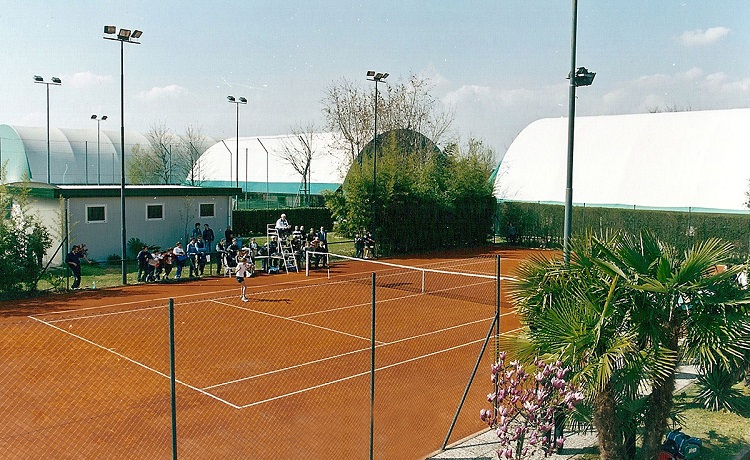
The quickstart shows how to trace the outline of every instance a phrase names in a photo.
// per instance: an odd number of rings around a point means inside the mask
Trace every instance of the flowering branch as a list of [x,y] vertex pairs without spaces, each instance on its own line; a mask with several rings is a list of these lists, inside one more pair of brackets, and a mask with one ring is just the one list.
[[519,459],[540,451],[546,456],[551,455],[556,448],[561,448],[565,440],[561,430],[565,414],[573,409],[583,398],[583,394],[564,379],[569,369],[563,367],[560,361],[553,364],[548,364],[538,359],[534,361],[535,371],[533,375],[526,373],[520,361],[505,362],[507,354],[503,352],[499,357],[498,362],[492,366],[491,379],[497,390],[486,397],[493,406],[491,410],[484,409],[480,410],[480,419],[496,430],[500,443],[497,457],[509,459],[514,458]]

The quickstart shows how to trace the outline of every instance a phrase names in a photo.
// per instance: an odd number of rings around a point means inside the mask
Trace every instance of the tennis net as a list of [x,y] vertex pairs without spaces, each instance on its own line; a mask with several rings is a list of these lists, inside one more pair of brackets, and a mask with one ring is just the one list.
[[433,268],[411,266],[376,260],[357,258],[333,253],[307,252],[305,259],[305,276],[313,276],[323,269],[331,282],[342,283],[372,284],[371,272],[376,274],[375,287],[462,300],[493,306],[497,304],[498,276],[471,272],[458,272]]

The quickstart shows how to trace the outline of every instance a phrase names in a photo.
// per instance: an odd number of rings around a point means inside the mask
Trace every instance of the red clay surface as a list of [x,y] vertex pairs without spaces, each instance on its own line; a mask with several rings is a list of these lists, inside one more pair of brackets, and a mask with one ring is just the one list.
[[[168,299],[175,299],[175,361],[178,458],[327,459],[369,459],[370,431],[371,287],[368,280],[373,270],[384,285],[376,290],[376,358],[374,414],[374,456],[383,459],[420,459],[438,450],[442,445],[494,315],[495,281],[478,278],[441,280],[442,294],[410,292],[409,279],[391,276],[389,267],[351,263],[305,274],[261,275],[248,280],[248,302],[240,301],[238,283],[232,278],[211,278],[177,284],[151,284],[92,291],[0,304],[0,408],[6,419],[0,426],[0,449],[3,458],[169,458],[172,453]],[[449,443],[484,429],[478,415],[490,390],[489,369],[495,350],[490,342]],[[477,273],[494,273],[496,258],[464,260],[478,253],[464,252],[391,260],[399,264]],[[495,250],[501,257],[502,276],[508,276],[532,250]],[[501,296],[501,332],[510,334],[520,326],[506,298]]]

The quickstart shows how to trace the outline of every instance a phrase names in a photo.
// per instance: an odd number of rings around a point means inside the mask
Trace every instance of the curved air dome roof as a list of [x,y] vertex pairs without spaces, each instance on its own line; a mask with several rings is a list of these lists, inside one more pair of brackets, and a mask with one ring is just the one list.
[[[212,145],[201,156],[194,170],[195,176],[201,178],[201,184],[212,186],[234,186],[236,179],[243,189],[249,192],[265,193],[267,189],[271,193],[284,193],[295,194],[299,192],[302,177],[284,157],[285,148],[301,149],[301,140],[295,135],[239,137],[239,159],[236,155],[238,138],[230,138]],[[334,190],[340,186],[347,171],[350,162],[347,152],[337,147],[337,139],[333,133],[314,133],[311,142],[314,153],[310,171],[311,193],[318,194],[325,189]],[[235,175],[239,168],[239,178]]]
[[[119,130],[113,131],[90,129],[68,129],[50,127],[49,143],[50,180],[52,184],[119,184],[121,180],[121,134]],[[47,133],[45,127],[26,127],[6,125],[0,125],[0,160],[4,165],[7,161],[7,182],[15,182],[28,179],[38,182],[47,182]],[[143,133],[128,131],[125,135],[126,162],[133,147],[137,144],[143,146],[149,145],[149,141]],[[207,142],[214,143],[215,139],[207,138]]]
[[[750,175],[750,109],[679,112],[575,118],[573,186],[573,200],[574,204],[601,205],[620,205],[669,209],[688,208],[743,210]],[[494,189],[496,198],[523,201],[564,203],[566,188],[568,118],[538,120],[525,128],[512,143],[502,161],[502,173],[497,176]]]

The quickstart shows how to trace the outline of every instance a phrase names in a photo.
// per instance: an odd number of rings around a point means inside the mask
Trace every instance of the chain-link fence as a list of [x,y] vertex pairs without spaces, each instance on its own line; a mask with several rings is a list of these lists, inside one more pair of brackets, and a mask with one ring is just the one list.
[[[500,289],[496,257],[449,260],[420,270],[331,258],[326,266],[308,274],[247,278],[246,302],[240,298],[240,286],[233,278],[225,278],[210,292],[193,292],[157,300],[126,299],[100,290],[86,302],[52,309],[54,298],[38,304],[35,311],[6,309],[0,322],[1,406],[6,422],[0,426],[0,447],[4,458],[298,458],[421,458],[484,427],[477,415],[492,387],[484,376],[493,360],[494,336],[511,328],[510,309],[499,310]],[[466,385],[477,366],[481,376]],[[456,413],[464,394],[465,406]]]

